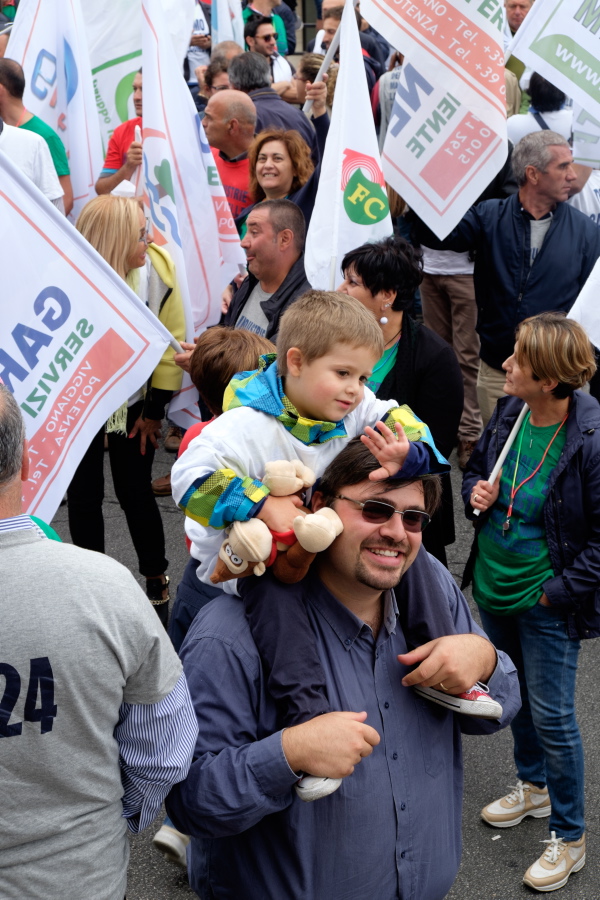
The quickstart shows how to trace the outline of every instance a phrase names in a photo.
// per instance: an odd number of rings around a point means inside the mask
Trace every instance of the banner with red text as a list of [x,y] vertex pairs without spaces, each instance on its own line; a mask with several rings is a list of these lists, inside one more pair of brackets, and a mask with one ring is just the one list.
[[[185,308],[188,341],[219,320],[221,312],[221,296],[225,287],[237,274],[246,261],[223,187],[197,111],[170,42],[164,40],[164,15],[160,0],[143,0],[143,27],[142,32],[144,95],[143,136],[143,160],[145,199],[149,210],[153,240],[167,249],[175,262]],[[195,404],[197,396],[187,377],[181,391],[171,404],[169,416],[186,428],[200,417]]]
[[6,263],[3,273],[3,289],[0,295],[0,377],[17,398],[25,420],[31,460],[30,477],[24,485],[24,511],[51,522],[76,468],[94,436],[110,416],[147,381],[170,341],[170,334],[106,262],[4,154],[0,153],[0,241]]
[[74,203],[71,217],[74,222],[82,207],[96,194],[94,186],[102,166],[102,149],[98,116],[95,103],[86,33],[81,8],[80,0],[21,0],[10,37],[6,56],[19,62],[24,70],[26,85],[23,101],[27,109],[55,130],[64,144],[69,161]]
[[361,0],[361,13],[405,58],[382,155],[382,167],[386,179],[441,239],[448,234],[491,181],[505,162],[507,153],[502,0],[483,0],[474,4],[467,0],[422,0],[418,4],[409,0]]

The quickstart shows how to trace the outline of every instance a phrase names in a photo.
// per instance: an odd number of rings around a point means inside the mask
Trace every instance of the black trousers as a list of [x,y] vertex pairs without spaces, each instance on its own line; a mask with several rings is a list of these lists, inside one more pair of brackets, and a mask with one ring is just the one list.
[[[138,557],[139,573],[146,577],[162,575],[169,565],[165,555],[165,541],[161,516],[151,487],[154,446],[147,440],[145,456],[140,453],[140,435],[132,439],[125,435],[110,433],[108,437],[109,457],[115,493],[126,518],[130,533]],[[94,438],[75,472],[67,493],[69,526],[73,543],[79,547],[105,553],[103,507],[104,493],[104,427]],[[142,412],[143,402],[139,401],[129,408],[127,418],[127,435]]]

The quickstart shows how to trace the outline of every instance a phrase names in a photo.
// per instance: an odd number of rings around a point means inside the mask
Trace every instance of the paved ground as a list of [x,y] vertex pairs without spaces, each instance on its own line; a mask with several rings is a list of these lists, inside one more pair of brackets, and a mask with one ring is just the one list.
[[[464,742],[465,769],[464,840],[463,863],[454,887],[448,896],[451,900],[517,900],[537,895],[521,884],[522,875],[528,866],[542,851],[541,841],[548,837],[546,820],[527,819],[517,828],[499,830],[488,827],[479,819],[479,811],[484,804],[506,793],[515,780],[512,760],[510,731],[491,737],[465,737]],[[600,900],[600,831],[598,790],[600,761],[599,732],[594,699],[597,689],[596,680],[600,659],[600,641],[584,642],[580,660],[578,707],[586,754],[588,864],[582,871],[572,876],[567,886],[557,895],[562,900]],[[127,896],[130,900],[189,900],[194,896],[187,885],[184,870],[163,860],[151,847],[151,837],[161,823],[158,819],[152,828],[133,840]],[[105,506],[107,552],[135,572],[137,567],[125,520],[116,502],[108,476]],[[160,500],[167,539],[169,570],[173,585],[177,584],[187,561],[181,515],[169,499]],[[462,517],[461,506],[457,505],[457,541],[450,549],[449,564],[453,575],[460,580],[471,540],[472,526]],[[61,507],[53,523],[63,539],[69,540],[66,507]],[[173,458],[161,450],[155,459],[155,475],[167,474]],[[454,474],[455,488],[461,482]]]

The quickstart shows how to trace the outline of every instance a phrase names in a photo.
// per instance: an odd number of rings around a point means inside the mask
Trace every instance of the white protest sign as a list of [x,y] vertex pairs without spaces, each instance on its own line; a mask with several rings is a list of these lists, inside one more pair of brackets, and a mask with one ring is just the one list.
[[[197,112],[170,42],[163,40],[161,0],[143,0],[144,115],[143,120],[143,184],[155,243],[166,248],[174,260],[186,312],[188,341],[221,318],[221,292],[246,262],[224,190]],[[188,378],[168,411],[172,418],[180,407],[183,411],[175,420],[185,428],[200,418],[194,406],[196,397]]]
[[244,48],[244,25],[240,0],[214,0],[211,7],[213,46],[223,41],[234,41]]
[[406,55],[382,155],[382,165],[386,179],[440,238],[445,237],[495,176],[505,162],[507,154],[503,33],[503,5],[501,0],[424,0],[418,5],[410,0],[362,0],[361,11],[369,23]]
[[596,347],[600,347],[600,307],[598,300],[600,289],[600,258],[596,263],[585,284],[568,314],[569,318],[579,322],[586,331],[590,340]]
[[600,121],[589,113],[585,108],[573,103],[573,153],[574,161],[593,168],[600,168]]
[[517,32],[510,51],[570,97],[596,119],[600,120],[600,63],[599,56],[600,0],[537,0]]
[[[306,241],[305,266],[310,284],[317,289],[334,289],[342,278],[339,268],[344,254],[368,241],[375,241],[390,235],[393,231],[378,145],[371,109],[353,0],[347,0],[340,27],[340,62],[330,127],[326,142],[316,199]],[[361,123],[360,130],[356,126],[357,121]]]
[[[81,0],[85,25],[87,30],[96,106],[100,121],[103,146],[105,154],[111,134],[122,122],[135,117],[132,95],[132,84],[134,76],[141,67],[142,15],[140,0]],[[189,47],[195,12],[195,0],[161,0],[166,14],[167,28],[163,34],[170,34],[177,58],[182,63]]]
[[24,70],[26,85],[23,100],[27,109],[55,130],[64,144],[69,161],[74,203],[71,215],[74,221],[83,206],[96,194],[94,186],[102,166],[102,150],[99,125],[95,104],[86,34],[79,0],[56,0],[52,3],[35,0],[22,0],[17,12],[6,55],[20,63]]
[[24,487],[25,511],[50,521],[58,507],[73,474],[93,437],[109,416],[147,381],[170,341],[170,334],[94,249],[19,170],[0,151],[0,241],[7,261],[0,301],[0,377],[14,394],[25,419],[31,462],[30,476]]

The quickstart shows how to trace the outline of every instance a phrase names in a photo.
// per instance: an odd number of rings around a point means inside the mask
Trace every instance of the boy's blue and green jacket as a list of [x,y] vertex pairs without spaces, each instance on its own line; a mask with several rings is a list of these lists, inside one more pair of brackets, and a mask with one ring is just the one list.
[[256,515],[269,492],[261,480],[264,474],[265,463],[273,460],[299,458],[320,477],[327,466],[343,448],[349,439],[363,433],[366,426],[373,426],[380,418],[395,433],[395,423],[400,423],[412,444],[398,479],[404,479],[449,471],[450,466],[437,450],[428,427],[407,406],[397,407],[393,401],[378,401],[367,388],[363,400],[353,411],[338,422],[320,422],[303,418],[285,395],[281,378],[277,373],[275,353],[261,357],[258,370],[240,373],[232,379],[224,394],[224,414],[208,426],[190,445],[172,470],[173,496],[187,516],[204,527],[222,529],[237,520],[244,521]]

